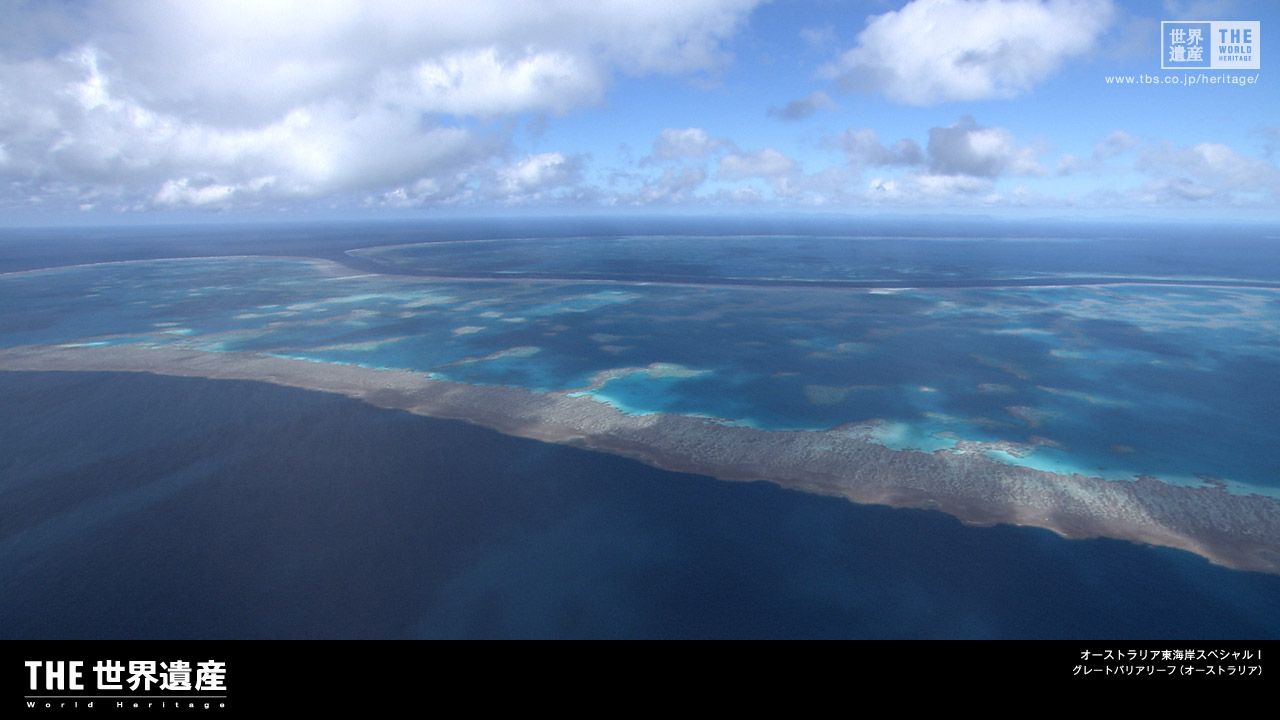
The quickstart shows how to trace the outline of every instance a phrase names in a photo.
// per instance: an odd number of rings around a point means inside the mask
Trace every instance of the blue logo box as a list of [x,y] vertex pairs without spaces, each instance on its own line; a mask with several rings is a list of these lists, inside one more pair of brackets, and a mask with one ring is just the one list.
[[1211,68],[1212,52],[1211,22],[1162,22],[1162,69],[1176,69]]

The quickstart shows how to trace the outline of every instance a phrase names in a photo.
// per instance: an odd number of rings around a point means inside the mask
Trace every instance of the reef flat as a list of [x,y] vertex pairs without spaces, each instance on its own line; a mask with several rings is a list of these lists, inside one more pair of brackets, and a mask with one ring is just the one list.
[[[1002,462],[991,455],[1018,452],[1017,443],[964,440],[932,452],[892,448],[876,441],[884,423],[871,419],[823,430],[764,430],[724,421],[670,413],[628,414],[585,393],[617,377],[618,373],[594,378],[589,387],[541,392],[506,386],[469,384],[433,379],[427,373],[302,360],[247,352],[215,352],[133,343],[110,345],[26,345],[0,350],[0,371],[123,371],[222,379],[254,380],[345,395],[379,407],[401,409],[427,416],[462,420],[515,436],[565,444],[633,458],[664,469],[704,474],[726,480],[767,481],[789,488],[867,503],[941,510],[973,524],[1007,523],[1045,528],[1071,538],[1108,537],[1187,550],[1230,568],[1280,574],[1280,499],[1254,494],[1231,493],[1213,481],[1199,486],[1172,485],[1144,476],[1128,482],[1062,474]],[[650,374],[670,373],[670,367],[647,368]]]

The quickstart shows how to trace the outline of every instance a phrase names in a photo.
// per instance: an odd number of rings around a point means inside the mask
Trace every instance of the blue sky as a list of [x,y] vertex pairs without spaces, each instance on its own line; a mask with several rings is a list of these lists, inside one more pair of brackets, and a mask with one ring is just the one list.
[[1280,25],[1280,3],[1263,0],[895,0],[679,0],[549,0],[545,2],[174,2],[126,0],[119,2],[10,2],[0,34],[0,209],[11,222],[167,217],[247,217],[265,214],[413,217],[495,213],[979,212],[992,215],[1199,217],[1275,221],[1280,215],[1280,92],[1258,38],[1259,70],[1208,71],[1252,84],[1114,84],[1106,78],[1180,78],[1190,71],[1160,69],[1160,20],[1255,20],[1264,36]]

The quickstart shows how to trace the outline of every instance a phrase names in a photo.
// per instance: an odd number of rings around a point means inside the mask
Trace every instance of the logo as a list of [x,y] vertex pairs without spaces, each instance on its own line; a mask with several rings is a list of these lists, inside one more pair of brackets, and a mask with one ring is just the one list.
[[1189,69],[1240,70],[1247,69],[1260,69],[1260,21],[1162,21],[1161,68],[1166,70]]
[[130,660],[126,662],[114,659],[89,662],[83,660],[25,661],[28,677],[25,705],[30,709],[153,708],[160,709],[173,708],[206,709],[226,707],[227,689],[227,663],[215,660]]

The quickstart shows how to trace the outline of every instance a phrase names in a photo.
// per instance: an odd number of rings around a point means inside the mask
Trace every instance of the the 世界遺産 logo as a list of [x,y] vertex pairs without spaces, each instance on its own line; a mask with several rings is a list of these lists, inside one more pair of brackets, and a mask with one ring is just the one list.
[[1162,26],[1161,69],[1204,69],[1227,70],[1260,69],[1260,21],[1163,21]]

